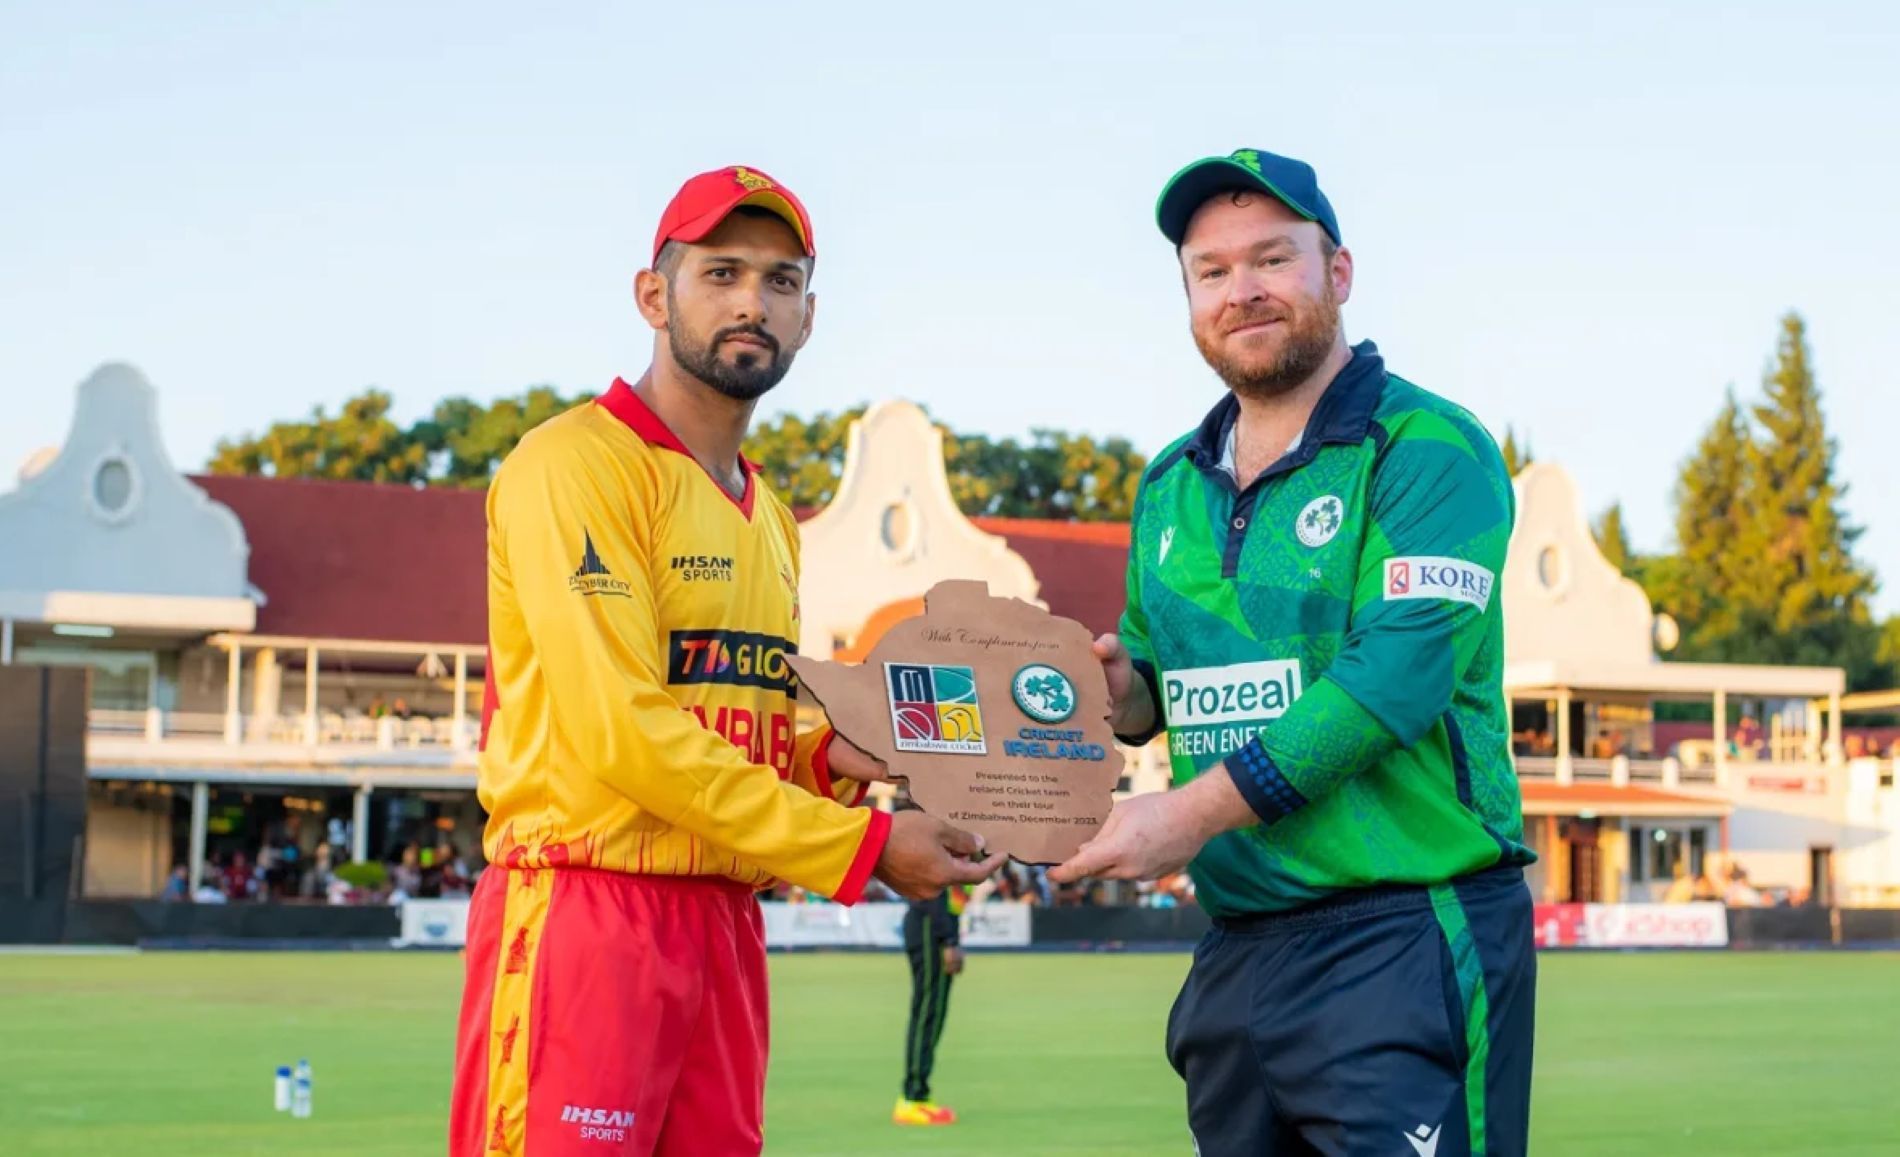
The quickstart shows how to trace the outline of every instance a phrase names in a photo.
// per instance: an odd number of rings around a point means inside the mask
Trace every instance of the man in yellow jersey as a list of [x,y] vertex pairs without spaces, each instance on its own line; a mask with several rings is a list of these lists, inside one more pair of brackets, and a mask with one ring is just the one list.
[[780,381],[812,329],[812,224],[797,197],[758,170],[736,166],[689,179],[662,215],[650,268],[635,278],[637,308],[656,334],[650,370],[532,431],[502,465],[488,495],[489,640],[479,782],[490,863],[472,898],[451,1127],[453,1157],[601,1155],[753,1155],[761,1151],[767,1019],[764,935],[754,890],[778,878],[853,904],[872,875],[913,899],[986,877],[1002,857],[975,862],[981,841],[916,811],[894,816],[855,806],[883,767],[824,728],[796,733],[793,678],[785,658],[798,634],[799,537],[793,517],[738,452],[758,398]]

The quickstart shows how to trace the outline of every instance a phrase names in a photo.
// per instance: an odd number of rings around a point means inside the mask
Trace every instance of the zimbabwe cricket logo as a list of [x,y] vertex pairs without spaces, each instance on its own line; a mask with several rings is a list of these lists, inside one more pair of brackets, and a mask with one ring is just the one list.
[[886,663],[885,667],[896,750],[946,754],[987,754],[983,723],[972,667]]
[[734,177],[735,181],[751,192],[756,192],[774,187],[774,182],[765,176],[755,173],[744,167],[740,167],[735,170]]

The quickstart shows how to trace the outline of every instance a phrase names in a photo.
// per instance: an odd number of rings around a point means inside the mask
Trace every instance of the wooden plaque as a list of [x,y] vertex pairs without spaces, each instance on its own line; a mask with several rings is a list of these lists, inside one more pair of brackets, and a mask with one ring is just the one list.
[[924,811],[984,838],[988,847],[1030,864],[1063,862],[1107,820],[1124,761],[1112,733],[1108,684],[1087,628],[1018,600],[992,597],[982,582],[952,581],[935,585],[925,597],[925,615],[893,625],[862,664],[852,665],[795,657],[790,661],[806,692],[821,705],[840,735],[886,764],[891,775],[907,780],[910,795]]

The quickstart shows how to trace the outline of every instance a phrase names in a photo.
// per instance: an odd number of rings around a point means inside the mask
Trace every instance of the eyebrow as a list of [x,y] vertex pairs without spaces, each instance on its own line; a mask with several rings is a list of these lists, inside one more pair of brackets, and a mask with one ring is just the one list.
[[[726,253],[710,253],[702,259],[702,267],[727,266],[741,266],[755,264],[740,256]],[[801,277],[805,276],[805,266],[803,261],[780,259],[763,266],[769,271],[776,273],[795,273]]]
[[[1282,233],[1262,240],[1249,248],[1247,252],[1252,256],[1258,256],[1273,250],[1288,249],[1298,250],[1299,246],[1295,237],[1289,233]],[[1207,251],[1200,251],[1189,254],[1189,264],[1199,264],[1216,259],[1216,255]]]

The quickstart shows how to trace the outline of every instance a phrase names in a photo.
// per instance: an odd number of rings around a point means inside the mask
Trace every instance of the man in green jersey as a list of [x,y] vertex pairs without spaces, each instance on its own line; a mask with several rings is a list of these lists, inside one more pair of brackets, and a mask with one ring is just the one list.
[[1467,411],[1387,371],[1373,343],[1347,346],[1338,314],[1351,289],[1354,262],[1310,166],[1257,149],[1194,162],[1169,182],[1156,209],[1162,233],[1177,247],[1196,346],[1230,389],[1197,429],[1162,452],[1146,473],[1137,499],[1120,634],[1099,640],[1120,737],[1139,745],[1166,727],[1176,788],[1120,803],[1101,832],[1051,877],[1155,878],[1186,865],[1213,920],[1169,1019],[1168,1055],[1187,1083],[1189,1121],[1199,1154],[1521,1154],[1527,1149],[1535,971],[1520,796],[1509,753],[1499,581],[1514,513],[1512,485],[1493,440]]

